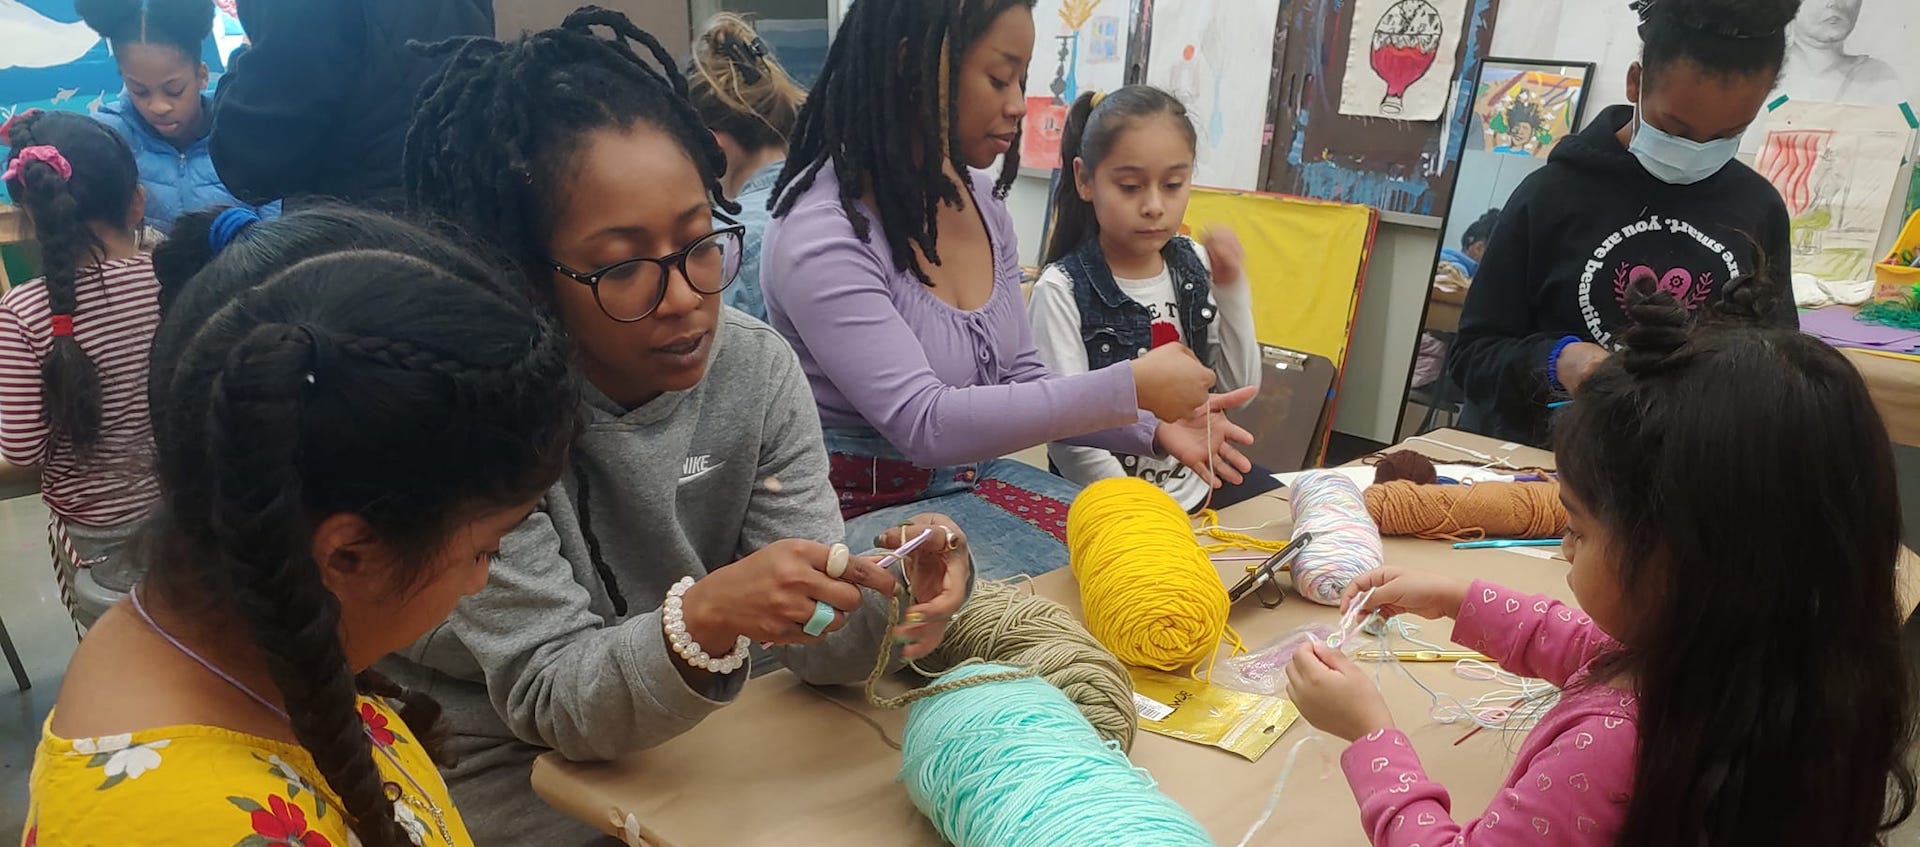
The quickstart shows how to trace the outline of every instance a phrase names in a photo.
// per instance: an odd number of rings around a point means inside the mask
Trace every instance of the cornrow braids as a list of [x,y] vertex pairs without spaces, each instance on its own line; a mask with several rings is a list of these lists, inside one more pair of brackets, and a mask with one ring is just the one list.
[[99,440],[102,424],[101,387],[98,367],[73,334],[73,321],[78,308],[78,285],[88,270],[106,257],[106,247],[94,229],[95,225],[131,232],[132,208],[139,178],[129,147],[113,130],[80,114],[33,111],[26,113],[8,123],[6,165],[12,167],[27,148],[52,147],[67,164],[66,174],[47,161],[20,161],[14,177],[5,184],[10,195],[25,211],[42,251],[45,289],[54,323],[48,353],[41,367],[42,393],[51,434],[65,439],[80,457],[88,457]]
[[[867,0],[854,4],[833,41],[825,65],[800,116],[786,165],[775,187],[774,217],[785,217],[825,165],[831,164],[839,181],[839,200],[860,239],[869,241],[871,223],[861,201],[869,192],[896,268],[927,284],[932,282],[914,254],[915,247],[929,264],[938,265],[937,216],[941,203],[959,209],[963,187],[946,174],[946,166],[967,173],[952,129],[960,64],[971,46],[1005,10],[1033,7],[1033,0]],[[995,196],[1004,197],[1018,176],[1020,142],[1016,136],[995,184]],[[944,151],[945,159],[923,151]]]
[[310,553],[316,521],[341,513],[357,515],[398,558],[389,579],[400,596],[437,576],[429,569],[453,532],[477,514],[526,502],[558,479],[576,422],[578,399],[563,341],[499,275],[444,238],[372,213],[323,209],[263,224],[195,275],[164,320],[154,354],[155,445],[163,498],[141,544],[151,563],[148,582],[181,614],[224,613],[246,624],[283,699],[294,735],[311,756],[359,840],[370,847],[409,846],[356,704],[362,692],[397,701],[423,745],[433,740],[439,707],[376,676],[355,674],[340,638],[340,601],[327,587]]
[[[695,164],[716,208],[737,213],[739,206],[725,199],[720,180],[727,166],[723,152],[687,99],[687,81],[659,41],[618,12],[586,5],[567,16],[560,27],[531,33],[509,42],[473,37],[415,46],[429,55],[451,57],[423,87],[407,136],[403,161],[405,186],[411,206],[447,218],[485,240],[502,247],[537,301],[548,303],[547,241],[569,177],[571,158],[589,132],[605,128],[625,129],[643,121],[671,135]],[[635,41],[646,48],[650,63],[633,48]],[[594,27],[609,29],[612,38],[596,36]]]

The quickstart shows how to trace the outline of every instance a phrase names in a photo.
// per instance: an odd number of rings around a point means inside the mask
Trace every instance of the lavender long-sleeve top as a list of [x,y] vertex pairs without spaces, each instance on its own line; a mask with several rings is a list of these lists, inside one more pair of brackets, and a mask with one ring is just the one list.
[[1074,376],[1051,375],[1037,355],[1021,294],[1017,241],[1011,216],[984,173],[968,174],[994,248],[995,287],[988,301],[979,310],[963,311],[942,301],[910,274],[896,270],[875,214],[863,207],[873,225],[869,242],[861,242],[839,200],[839,180],[829,163],[788,214],[770,225],[763,250],[762,283],[771,324],[796,348],[826,427],[872,427],[917,466],[942,467],[981,461],[1053,441],[1152,455],[1156,420],[1138,409],[1130,362]]

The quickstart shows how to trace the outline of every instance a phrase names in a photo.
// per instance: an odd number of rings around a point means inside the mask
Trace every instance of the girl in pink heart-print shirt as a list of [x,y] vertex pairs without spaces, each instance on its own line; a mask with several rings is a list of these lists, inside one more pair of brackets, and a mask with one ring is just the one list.
[[1770,844],[1870,845],[1913,811],[1916,778],[1903,753],[1913,744],[1913,689],[1899,649],[1903,607],[1894,590],[1901,524],[1887,434],[1857,371],[1838,352],[1794,330],[1757,328],[1724,318],[1766,313],[1775,294],[1766,283],[1745,282],[1728,295],[1747,306],[1695,328],[1684,305],[1652,283],[1637,288],[1624,348],[1599,367],[1554,425],[1562,497],[1571,519],[1563,547],[1578,608],[1482,582],[1388,567],[1355,579],[1347,598],[1372,588],[1367,611],[1455,619],[1452,640],[1495,658],[1505,669],[1560,685],[1565,694],[1521,743],[1507,781],[1477,818],[1455,819],[1446,789],[1429,778],[1370,677],[1341,652],[1311,644],[1288,667],[1289,695],[1314,727],[1350,742],[1340,760],[1375,846],[1620,845],[1665,847]]

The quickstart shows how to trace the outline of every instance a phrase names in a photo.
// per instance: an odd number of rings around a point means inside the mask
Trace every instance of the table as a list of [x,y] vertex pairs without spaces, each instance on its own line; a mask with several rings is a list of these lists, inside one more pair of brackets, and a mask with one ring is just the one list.
[[[0,201],[0,246],[19,242],[26,239],[26,229],[23,215],[17,207]],[[0,294],[11,288],[11,281],[6,270],[4,261],[0,261]]]
[[1890,439],[1897,444],[1920,446],[1920,361],[1878,355],[1860,350],[1842,348],[1840,352],[1853,363],[1862,376],[1889,432]]
[[[782,670],[748,683],[738,701],[669,743],[607,763],[570,763],[551,753],[537,760],[531,781],[536,792],[554,807],[611,833],[630,812],[640,823],[640,834],[651,847],[710,845],[872,844],[893,847],[934,847],[943,843],[893,779],[900,758],[856,712],[868,716],[897,741],[906,715],[870,709],[855,688],[819,692]],[[1235,845],[1265,806],[1289,750],[1298,739],[1318,734],[1320,740],[1304,747],[1273,818],[1261,832],[1256,844],[1367,845],[1356,805],[1336,761],[1344,744],[1299,722],[1257,763],[1221,751],[1140,731],[1130,755],[1223,844]],[[1484,731],[1456,746],[1467,726],[1435,724],[1429,717],[1430,699],[1397,670],[1387,666],[1381,684],[1398,725],[1411,736],[1430,774],[1451,790],[1454,808],[1463,816],[1478,815],[1502,783],[1520,743],[1518,734]],[[1395,566],[1481,578],[1570,601],[1566,563],[1507,550],[1454,551],[1444,543],[1388,538],[1386,560]],[[1338,610],[1314,605],[1292,593],[1280,608],[1268,611],[1250,600],[1235,607],[1230,623],[1250,645],[1260,645],[1304,623],[1335,623]],[[1223,511],[1228,526],[1266,525],[1251,534],[1282,539],[1291,533],[1285,489]],[[1550,454],[1443,429],[1429,437],[1527,465],[1552,466]],[[1402,665],[1434,689],[1466,698],[1486,692],[1492,685],[1456,678],[1450,664]],[[1034,590],[1081,614],[1073,574],[1064,569],[1033,580]],[[1466,459],[1468,455],[1425,440],[1414,446],[1433,457]],[[1422,622],[1424,639],[1445,644],[1450,622]],[[1237,580],[1245,563],[1219,563],[1223,581]],[[1908,580],[1905,597],[1920,596]]]

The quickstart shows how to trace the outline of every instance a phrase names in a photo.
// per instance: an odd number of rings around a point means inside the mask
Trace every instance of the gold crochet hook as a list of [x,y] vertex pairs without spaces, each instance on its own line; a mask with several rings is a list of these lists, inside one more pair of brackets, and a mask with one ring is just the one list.
[[1355,657],[1361,661],[1382,662],[1392,660],[1405,662],[1429,663],[1468,660],[1492,661],[1490,657],[1476,651],[1449,651],[1421,649],[1388,651],[1374,650],[1361,650],[1356,652]]

